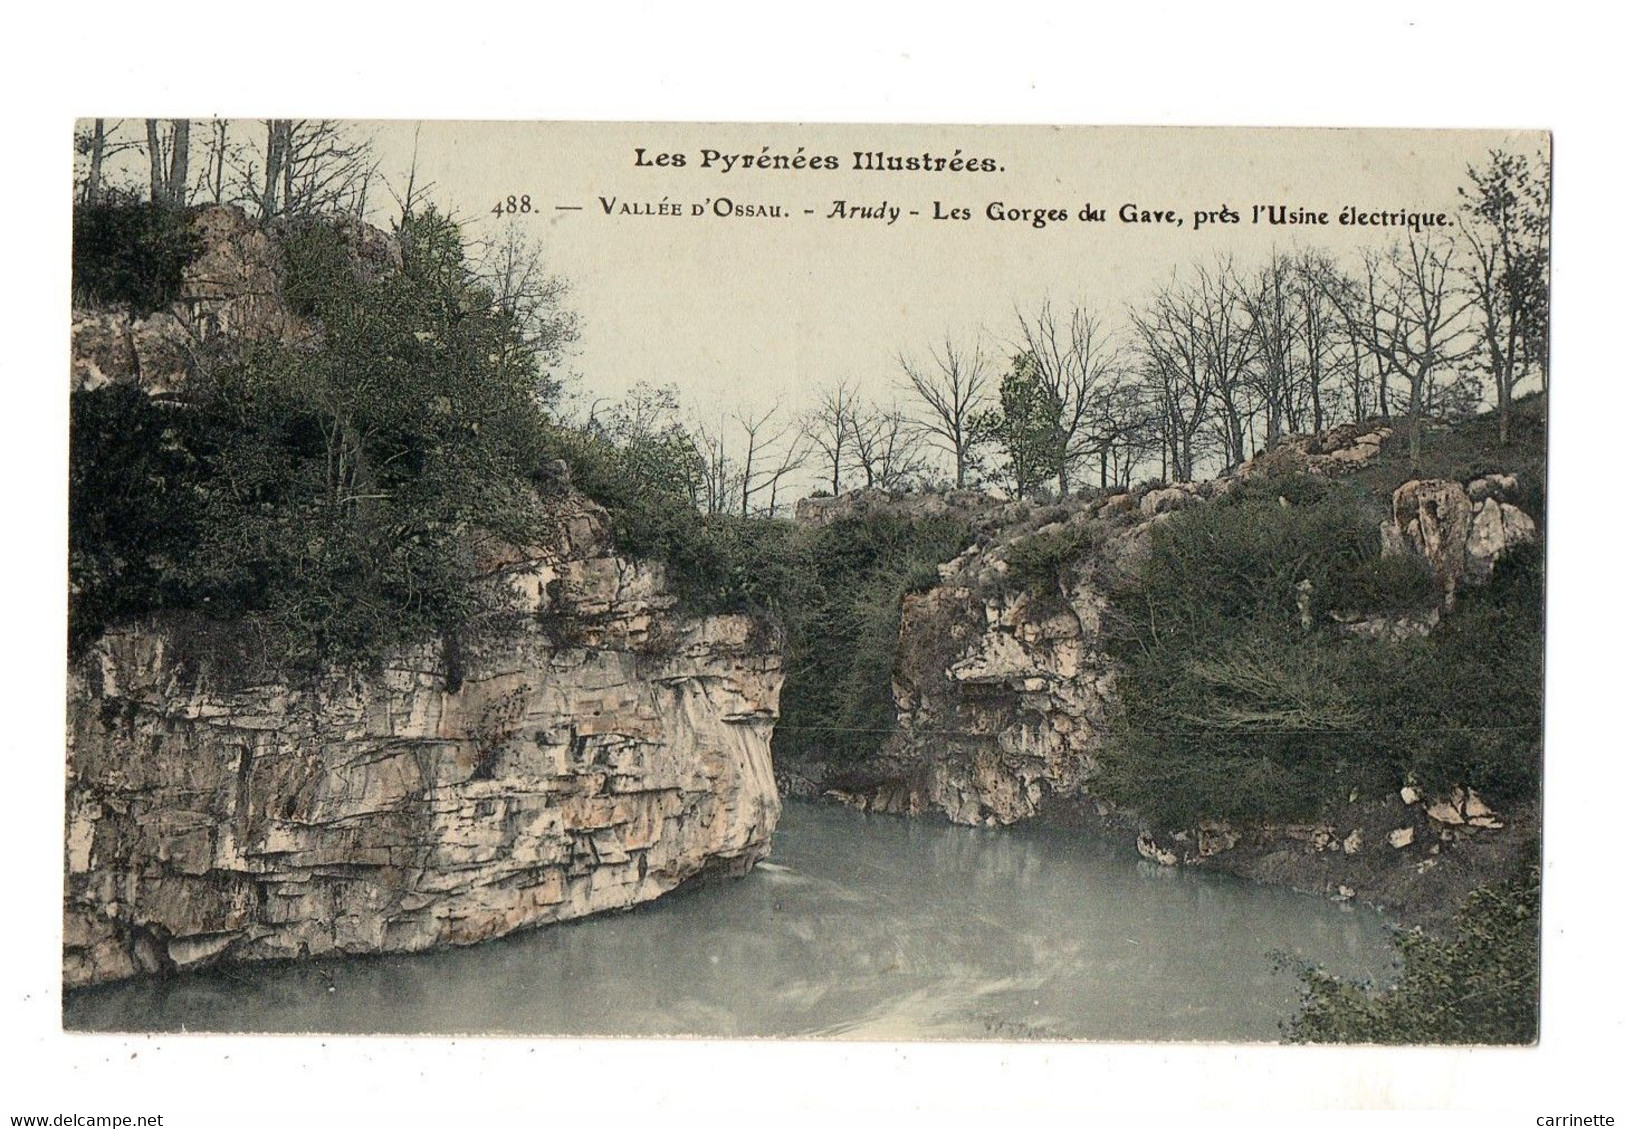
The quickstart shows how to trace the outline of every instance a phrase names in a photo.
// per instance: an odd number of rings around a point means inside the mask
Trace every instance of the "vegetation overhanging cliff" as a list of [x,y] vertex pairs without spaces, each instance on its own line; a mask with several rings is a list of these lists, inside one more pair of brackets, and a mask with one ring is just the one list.
[[[1152,864],[1199,866],[1390,908],[1429,929],[1400,939],[1406,965],[1398,986],[1385,995],[1303,968],[1305,1011],[1287,1033],[1301,1040],[1530,1042],[1534,1037],[1538,957],[1538,858],[1542,720],[1544,399],[1534,396],[1519,403],[1506,448],[1488,441],[1489,415],[1434,429],[1422,468],[1386,450],[1396,431],[1382,422],[1284,441],[1225,479],[1040,504],[962,497],[855,495],[803,504],[803,520],[837,544],[853,542],[852,524],[934,530],[950,513],[965,549],[893,590],[899,603],[888,723],[836,740],[799,741],[789,727],[774,742],[781,789],[883,811],[997,825],[1038,817],[1126,834]],[[792,637],[785,703],[798,700],[797,642]],[[884,568],[845,581],[850,590],[886,578]]]
[[405,216],[392,234],[340,219],[253,223],[235,207],[190,209],[106,199],[77,213],[72,414],[70,667],[64,979],[69,986],[228,961],[415,949],[476,941],[534,925],[645,902],[702,873],[742,871],[767,852],[778,810],[768,751],[781,677],[779,632],[721,583],[699,600],[661,562],[622,548],[639,534],[572,484],[576,438],[549,419],[548,347],[568,331],[552,311],[505,300],[468,266],[458,228],[433,212]]

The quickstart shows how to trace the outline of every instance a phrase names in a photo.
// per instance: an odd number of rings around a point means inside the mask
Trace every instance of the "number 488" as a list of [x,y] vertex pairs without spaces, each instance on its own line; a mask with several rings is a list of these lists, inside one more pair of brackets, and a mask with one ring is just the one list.
[[531,199],[529,195],[509,195],[504,200],[500,200],[491,210],[492,214],[500,216],[518,214],[529,214],[532,210]]

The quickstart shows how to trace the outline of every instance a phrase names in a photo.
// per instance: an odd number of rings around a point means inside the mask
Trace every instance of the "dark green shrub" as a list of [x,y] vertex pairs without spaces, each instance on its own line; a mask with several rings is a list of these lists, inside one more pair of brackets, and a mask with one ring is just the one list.
[[1426,562],[1418,556],[1405,554],[1362,559],[1326,576],[1325,587],[1313,593],[1313,609],[1318,614],[1336,613],[1359,616],[1392,616],[1423,612],[1437,606],[1442,596],[1441,586]]
[[1257,474],[1233,484],[1228,495],[1221,499],[1221,504],[1238,504],[1258,503],[1279,505],[1282,498],[1290,506],[1314,506],[1341,492],[1337,484],[1323,477],[1304,473],[1264,473]]
[[1126,665],[1094,788],[1160,826],[1187,827],[1207,818],[1241,823],[1308,820],[1324,805],[1355,789],[1394,777],[1394,766],[1384,757],[1372,754],[1367,740],[1370,717],[1359,688],[1389,675],[1379,645],[1320,636],[1308,641],[1280,628],[1258,627],[1231,633],[1221,643],[1160,646]]
[[111,198],[100,202],[78,205],[74,210],[72,280],[75,305],[121,305],[141,317],[168,306],[180,297],[185,267],[199,254],[200,246],[184,210],[129,198]]
[[777,616],[796,599],[803,579],[790,522],[698,513],[693,497],[671,487],[672,477],[648,451],[627,451],[600,435],[554,425],[545,428],[534,478],[543,490],[558,489],[545,467],[558,460],[568,465],[570,486],[606,507],[617,549],[630,556],[665,563],[668,578],[684,609],[694,613],[749,611]]
[[1034,534],[1012,545],[1005,557],[1009,568],[1004,578],[1011,587],[1053,592],[1058,588],[1063,571],[1077,564],[1091,553],[1098,542],[1098,529],[1091,525],[1068,525],[1058,530]]
[[1461,590],[1456,608],[1427,639],[1412,641],[1398,650],[1403,662],[1395,680],[1371,695],[1378,704],[1374,726],[1404,745],[1400,759],[1422,785],[1437,792],[1460,785],[1473,786],[1493,802],[1514,802],[1537,795],[1540,782],[1542,733],[1544,628],[1544,577],[1542,553],[1538,545],[1524,544],[1500,560],[1488,586]]
[[936,585],[940,579],[938,567],[941,562],[921,559],[911,564],[902,579],[902,591],[906,594],[917,594],[927,591]]
[[[1273,490],[1179,512],[1153,532],[1148,562],[1113,592],[1109,644],[1123,665],[1095,789],[1156,822],[1183,827],[1211,817],[1242,823],[1310,818],[1354,789],[1392,791],[1411,778],[1434,791],[1473,786],[1494,803],[1514,803],[1534,796],[1539,786],[1543,581],[1538,548],[1526,545],[1501,561],[1489,586],[1461,590],[1457,608],[1427,637],[1391,642],[1349,634],[1329,613],[1396,616],[1437,606],[1433,575],[1420,560],[1380,557],[1378,532],[1367,508],[1343,489],[1319,484],[1296,497],[1319,496],[1317,503],[1281,506]],[[1309,580],[1307,627],[1298,584]]]
[[307,218],[283,231],[279,242],[283,265],[283,298],[292,312],[303,318],[320,318],[356,291],[355,267],[342,235],[330,225]]
[[1378,990],[1368,982],[1351,982],[1314,968],[1299,966],[1303,1010],[1286,1026],[1287,1041],[1302,1043],[1445,1044],[1533,1044],[1538,1034],[1540,881],[1538,867],[1530,866],[1517,880],[1475,890],[1457,916],[1448,939],[1413,930],[1396,937],[1401,963],[1399,978],[1391,988]]
[[200,536],[205,509],[195,485],[207,433],[198,416],[175,406],[153,402],[144,391],[128,385],[115,384],[73,393],[70,400],[69,516],[69,568],[72,590],[69,606],[69,643],[75,652],[110,624],[161,609],[190,606],[198,600],[182,571]]
[[1281,506],[1273,490],[1264,495],[1241,495],[1222,502],[1185,509],[1152,531],[1151,554],[1139,579],[1116,594],[1131,630],[1143,634],[1142,645],[1167,643],[1177,638],[1210,641],[1246,624],[1294,624],[1299,618],[1299,582],[1308,580],[1314,592],[1341,591],[1347,577],[1380,556],[1380,539],[1376,525],[1358,502],[1337,493],[1315,504]]
[[955,556],[966,544],[969,530],[958,518],[917,519],[885,515],[836,521],[827,526],[800,530],[797,561],[801,579],[797,600],[786,608],[787,644],[780,724],[774,730],[775,757],[817,756],[835,760],[854,760],[881,749],[897,724],[891,684],[904,594],[934,585],[936,565]]
[[290,243],[289,283],[299,308],[318,320],[323,331],[314,343],[237,343],[201,367],[182,405],[154,405],[137,391],[106,389],[76,395],[70,481],[72,632],[77,646],[109,623],[162,611],[236,625],[260,644],[272,665],[294,674],[334,662],[370,662],[392,646],[437,635],[448,638],[503,622],[510,611],[499,590],[478,580],[482,553],[500,539],[522,544],[536,534],[537,498],[528,477],[543,446],[535,360],[519,347],[515,323],[471,287],[456,226],[432,214],[407,219],[403,269],[373,278],[338,266],[338,243],[312,228]]

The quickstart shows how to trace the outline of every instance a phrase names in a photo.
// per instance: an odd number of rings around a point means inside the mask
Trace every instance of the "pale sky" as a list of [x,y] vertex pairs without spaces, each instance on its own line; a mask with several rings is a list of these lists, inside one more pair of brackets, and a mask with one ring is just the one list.
[[[386,173],[398,183],[417,141],[418,178],[434,181],[436,202],[455,210],[475,238],[494,231],[491,206],[510,195],[530,195],[534,212],[518,221],[543,240],[552,269],[570,280],[583,331],[574,363],[588,396],[617,396],[639,380],[677,383],[690,403],[806,404],[812,386],[849,376],[880,399],[892,395],[899,349],[919,353],[948,332],[965,340],[980,333],[1004,355],[1018,305],[1086,298],[1120,325],[1122,304],[1143,298],[1181,265],[1226,252],[1244,263],[1297,243],[1347,254],[1388,241],[1403,230],[1338,225],[1340,208],[1455,212],[1467,168],[1496,147],[1540,152],[1545,135],[1490,132],[1132,128],[470,123],[367,123]],[[853,172],[854,151],[992,159],[996,172]],[[837,157],[839,171],[703,168],[703,150],[758,156],[766,145],[772,154]],[[1329,227],[1293,227],[1251,223],[1258,203],[1329,212]],[[784,208],[787,218],[693,217],[693,205],[719,199]],[[1043,227],[986,218],[995,201],[1012,208],[1063,208],[1070,218]],[[678,204],[681,217],[605,215],[600,197],[643,205]],[[1185,226],[1123,223],[1118,210],[1125,204],[1177,212]],[[902,210],[896,221],[827,218],[840,202]],[[1243,222],[1194,228],[1194,211],[1229,205]],[[684,153],[686,167],[637,167],[640,146],[651,163],[658,153]],[[969,210],[970,220],[934,220],[936,205]],[[1106,222],[1079,222],[1085,205],[1104,211]]]

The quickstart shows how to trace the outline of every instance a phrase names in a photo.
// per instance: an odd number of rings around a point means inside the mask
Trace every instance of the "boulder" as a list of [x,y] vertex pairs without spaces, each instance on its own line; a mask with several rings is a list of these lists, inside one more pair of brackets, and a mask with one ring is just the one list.
[[1395,490],[1392,502],[1392,521],[1407,547],[1425,559],[1443,585],[1446,608],[1453,607],[1457,588],[1466,571],[1466,549],[1474,510],[1465,489],[1458,483],[1444,480],[1411,480]]
[[1518,496],[1519,484],[1517,476],[1513,474],[1489,474],[1471,480],[1467,485],[1469,498],[1476,504],[1489,499],[1503,502],[1516,500]]
[[1476,506],[1465,548],[1466,555],[1465,576],[1476,582],[1487,581],[1492,574],[1497,561],[1515,546],[1535,540],[1536,532],[1533,520],[1513,505],[1488,497]]
[[[1460,583],[1484,583],[1492,575],[1496,562],[1516,545],[1536,539],[1534,520],[1508,502],[1497,500],[1496,493],[1505,491],[1512,476],[1486,476],[1472,482],[1473,491],[1458,483],[1441,480],[1414,480],[1401,485],[1393,495],[1392,520],[1383,527],[1383,551],[1387,556],[1410,551],[1424,558],[1443,584],[1446,611],[1453,607]],[[1483,497],[1473,500],[1474,491]]]

